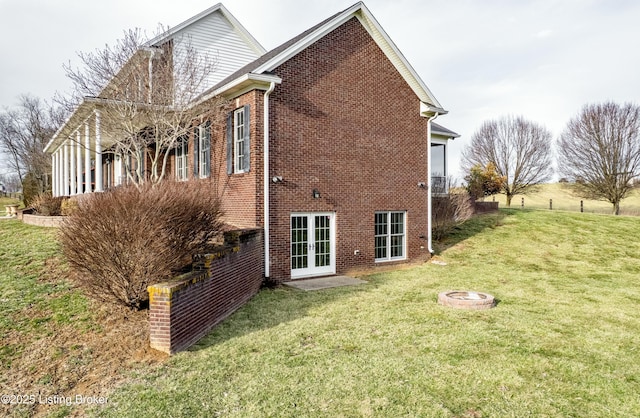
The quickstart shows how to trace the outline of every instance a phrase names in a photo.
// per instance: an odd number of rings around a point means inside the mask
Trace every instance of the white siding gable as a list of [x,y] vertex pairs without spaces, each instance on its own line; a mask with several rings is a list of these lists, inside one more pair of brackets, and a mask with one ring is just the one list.
[[216,62],[216,66],[202,90],[207,90],[243,66],[257,59],[260,55],[220,11],[216,11],[183,28],[171,35],[174,43],[174,59],[178,59],[184,51],[186,45],[190,44],[200,55],[210,57]]

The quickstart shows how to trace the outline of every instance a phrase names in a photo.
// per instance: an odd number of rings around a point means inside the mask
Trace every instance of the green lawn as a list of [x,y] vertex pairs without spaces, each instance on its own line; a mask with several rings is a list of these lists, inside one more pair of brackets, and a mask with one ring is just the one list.
[[22,203],[20,200],[7,197],[0,196],[0,216],[5,216],[6,214],[6,210],[4,206],[4,205],[17,204],[21,205],[22,207]]
[[[79,361],[81,348],[78,336],[93,327],[92,315],[87,299],[67,281],[63,274],[66,270],[60,255],[60,250],[55,237],[56,230],[26,225],[16,220],[0,220],[0,299],[1,303],[0,324],[0,393],[4,395],[59,394],[65,392],[79,377],[74,375],[82,371]],[[37,405],[6,405],[0,405],[0,416],[31,416]],[[63,345],[59,343],[59,337],[72,337],[74,342],[67,344],[75,348],[63,353]],[[48,412],[56,411],[57,407],[47,407]]]
[[[473,219],[438,249],[447,266],[429,264],[365,277],[367,285],[306,293],[282,288],[265,290],[189,351],[178,354],[158,368],[134,375],[131,381],[110,395],[108,408],[93,411],[100,416],[314,417],[395,416],[494,417],[559,416],[634,417],[640,415],[640,239],[640,218],[559,212],[510,210]],[[436,305],[437,293],[449,289],[467,289],[492,293],[500,303],[490,311],[461,311]]]
[[[523,197],[525,209],[543,209],[548,210],[551,199],[553,210],[580,211],[580,201],[583,200],[583,208],[584,212],[591,213],[612,214],[612,204],[606,201],[590,200],[582,198],[573,194],[568,184],[556,183],[542,184],[533,192],[523,195],[517,195],[513,197],[511,204],[513,208],[521,208]],[[631,192],[628,197],[622,200],[621,205],[621,214],[625,215],[640,215],[640,189],[636,189]],[[501,194],[495,196],[495,200],[500,202],[500,207],[506,207],[506,196]],[[485,201],[492,201],[494,197],[487,197]]]

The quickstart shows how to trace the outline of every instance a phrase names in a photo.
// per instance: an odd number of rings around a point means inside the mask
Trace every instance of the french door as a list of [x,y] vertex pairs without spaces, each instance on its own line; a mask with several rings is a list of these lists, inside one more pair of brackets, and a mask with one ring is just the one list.
[[335,274],[335,213],[293,213],[291,217],[290,227],[291,247],[291,279]]

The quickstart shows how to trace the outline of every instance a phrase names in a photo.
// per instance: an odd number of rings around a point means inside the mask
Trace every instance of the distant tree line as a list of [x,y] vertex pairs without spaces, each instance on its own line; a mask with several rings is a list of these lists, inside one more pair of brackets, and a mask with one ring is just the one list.
[[[555,143],[557,149],[556,160],[558,171],[571,186],[575,194],[588,199],[603,200],[611,203],[613,213],[619,215],[620,203],[632,191],[637,182],[633,180],[640,176],[640,106],[628,103],[622,105],[612,102],[598,104],[588,104],[570,121]],[[473,135],[470,143],[462,151],[462,166],[466,173],[467,188],[472,196],[480,197],[497,193],[505,193],[508,207],[514,194],[525,194],[534,190],[536,186],[549,180],[554,173],[552,162],[554,141],[550,132],[542,126],[521,117],[506,116],[500,119],[485,121]]]
[[19,98],[18,105],[14,108],[7,108],[0,110],[0,151],[4,156],[5,164],[10,171],[3,174],[0,180],[6,188],[10,188],[14,191],[21,188],[26,206],[33,197],[51,190],[51,157],[44,152],[44,148],[60,125],[64,117],[63,111],[59,108],[40,99],[29,95],[24,95]]

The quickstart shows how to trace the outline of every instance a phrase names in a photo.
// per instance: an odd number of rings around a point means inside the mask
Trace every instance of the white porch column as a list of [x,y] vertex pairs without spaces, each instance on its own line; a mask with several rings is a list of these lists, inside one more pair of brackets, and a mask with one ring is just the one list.
[[69,163],[69,145],[67,139],[63,146],[63,191],[62,196],[69,196],[70,192]]
[[57,186],[58,197],[63,195],[63,173],[62,175],[63,159],[62,157],[63,153],[63,146],[60,146],[56,152],[57,165],[56,169],[55,179]]
[[77,172],[76,170],[77,186],[77,194],[82,194],[83,192],[82,166],[82,155],[81,138],[81,134],[79,129],[76,136],[76,166]]
[[70,191],[70,195],[76,195],[76,169],[75,148],[74,143],[70,138],[69,143],[69,158],[70,168],[69,177]]
[[101,132],[100,127],[100,110],[95,110],[95,171],[96,192],[103,192],[103,183],[102,160]]
[[90,130],[89,123],[85,121],[85,145],[84,143],[85,151],[84,157],[85,159],[85,184],[84,193],[92,193],[91,178],[91,167],[90,144]]
[[56,154],[52,152],[51,159],[51,171],[52,175],[51,178],[52,192],[52,196],[56,197],[57,195],[56,172]]

